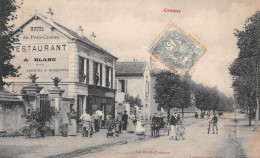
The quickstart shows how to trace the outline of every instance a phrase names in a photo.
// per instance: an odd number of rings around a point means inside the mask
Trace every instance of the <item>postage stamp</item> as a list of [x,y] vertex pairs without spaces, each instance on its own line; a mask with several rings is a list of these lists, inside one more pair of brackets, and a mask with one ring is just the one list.
[[150,54],[161,62],[172,71],[178,75],[183,76],[193,67],[202,55],[206,52],[206,48],[193,38],[189,35],[185,33],[185,32],[172,22],[168,24],[166,28],[158,37],[152,44],[148,51],[148,52],[152,53]]

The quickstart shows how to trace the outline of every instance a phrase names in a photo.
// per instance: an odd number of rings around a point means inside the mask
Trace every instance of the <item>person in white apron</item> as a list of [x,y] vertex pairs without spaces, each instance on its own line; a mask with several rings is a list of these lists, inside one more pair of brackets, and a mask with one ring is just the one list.
[[70,113],[68,115],[69,122],[68,129],[68,135],[73,136],[77,135],[77,131],[76,118],[77,117],[76,113],[74,109],[72,109]]
[[83,126],[83,137],[88,137],[88,135],[90,130],[91,124],[90,126],[91,122],[91,118],[90,115],[85,112],[81,115],[80,120],[82,120]]
[[137,120],[136,129],[136,135],[144,135],[145,131],[144,127],[143,127],[140,119]]
[[135,125],[134,124],[135,118],[135,114],[134,116],[132,112],[131,111],[128,119],[128,125],[127,132],[132,133],[134,133],[136,129]]

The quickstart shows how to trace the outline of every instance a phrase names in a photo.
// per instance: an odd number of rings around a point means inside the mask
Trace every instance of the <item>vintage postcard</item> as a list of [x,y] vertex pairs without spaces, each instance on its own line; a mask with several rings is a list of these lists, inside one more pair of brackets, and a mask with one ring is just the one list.
[[165,158],[260,158],[259,102],[260,34],[260,0],[163,0],[133,0],[129,1],[109,0],[0,0],[0,143],[0,158],[34,158],[38,157],[69,158],[73,157],[114,158],[148,158],[152,157]]

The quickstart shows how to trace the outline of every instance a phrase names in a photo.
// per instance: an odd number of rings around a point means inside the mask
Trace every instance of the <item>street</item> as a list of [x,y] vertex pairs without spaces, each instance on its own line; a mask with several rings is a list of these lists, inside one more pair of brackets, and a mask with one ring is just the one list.
[[242,147],[240,143],[236,138],[235,127],[235,122],[233,121],[234,115],[232,114],[226,114],[224,118],[220,119],[219,124],[219,134],[207,134],[208,124],[208,120],[203,120],[191,125],[186,127],[187,134],[186,136],[186,140],[179,140],[181,141],[172,140],[163,132],[161,137],[152,139],[146,141],[142,141],[138,140],[133,143],[117,146],[112,147],[102,151],[91,154],[79,156],[80,157],[101,157],[99,158],[108,157],[160,157],[183,158],[197,157],[204,158],[239,158],[247,157],[246,156]]
[[62,157],[76,157],[80,158],[87,157],[109,157],[155,157],[188,158],[240,158],[256,158],[260,157],[258,150],[260,146],[260,142],[254,141],[260,139],[260,132],[253,132],[253,126],[248,126],[248,120],[245,118],[246,114],[236,114],[236,122],[234,113],[225,113],[223,118],[219,118],[219,122],[218,124],[219,130],[218,134],[207,133],[209,120],[206,119],[184,118],[184,125],[186,129],[186,139],[177,141],[170,139],[166,132],[161,129],[159,138],[151,138],[149,124],[145,125],[146,133],[145,138],[141,139],[133,133],[128,133],[125,131],[118,137],[105,138],[106,130],[102,129],[99,133],[97,133],[91,138],[86,139],[82,138],[80,134],[78,136],[74,137],[49,136],[44,138],[27,138],[23,137],[5,138],[0,138],[0,157],[28,157],[32,158],[37,157]]

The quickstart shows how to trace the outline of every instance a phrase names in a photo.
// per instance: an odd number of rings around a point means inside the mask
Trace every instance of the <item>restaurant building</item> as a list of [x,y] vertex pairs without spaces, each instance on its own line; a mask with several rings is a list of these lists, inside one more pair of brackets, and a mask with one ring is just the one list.
[[49,91],[53,86],[53,78],[57,77],[61,79],[59,86],[60,88],[65,90],[62,97],[74,99],[75,103],[71,102],[71,107],[77,111],[79,118],[83,111],[87,111],[89,113],[95,110],[99,110],[103,111],[103,119],[105,119],[108,114],[114,116],[115,106],[115,66],[117,58],[105,50],[89,40],[88,38],[83,36],[83,30],[80,26],[77,32],[73,31],[54,21],[52,17],[53,13],[50,10],[45,17],[43,14],[37,13],[22,24],[15,32],[14,36],[18,36],[19,41],[15,42],[15,47],[13,52],[14,58],[11,62],[16,66],[21,66],[21,69],[19,70],[20,76],[7,79],[7,81],[13,83],[7,88],[14,93],[19,93],[24,86],[28,85],[32,81],[27,77],[31,74],[36,74],[37,78],[36,83],[43,88],[40,92],[41,99],[49,99]]

